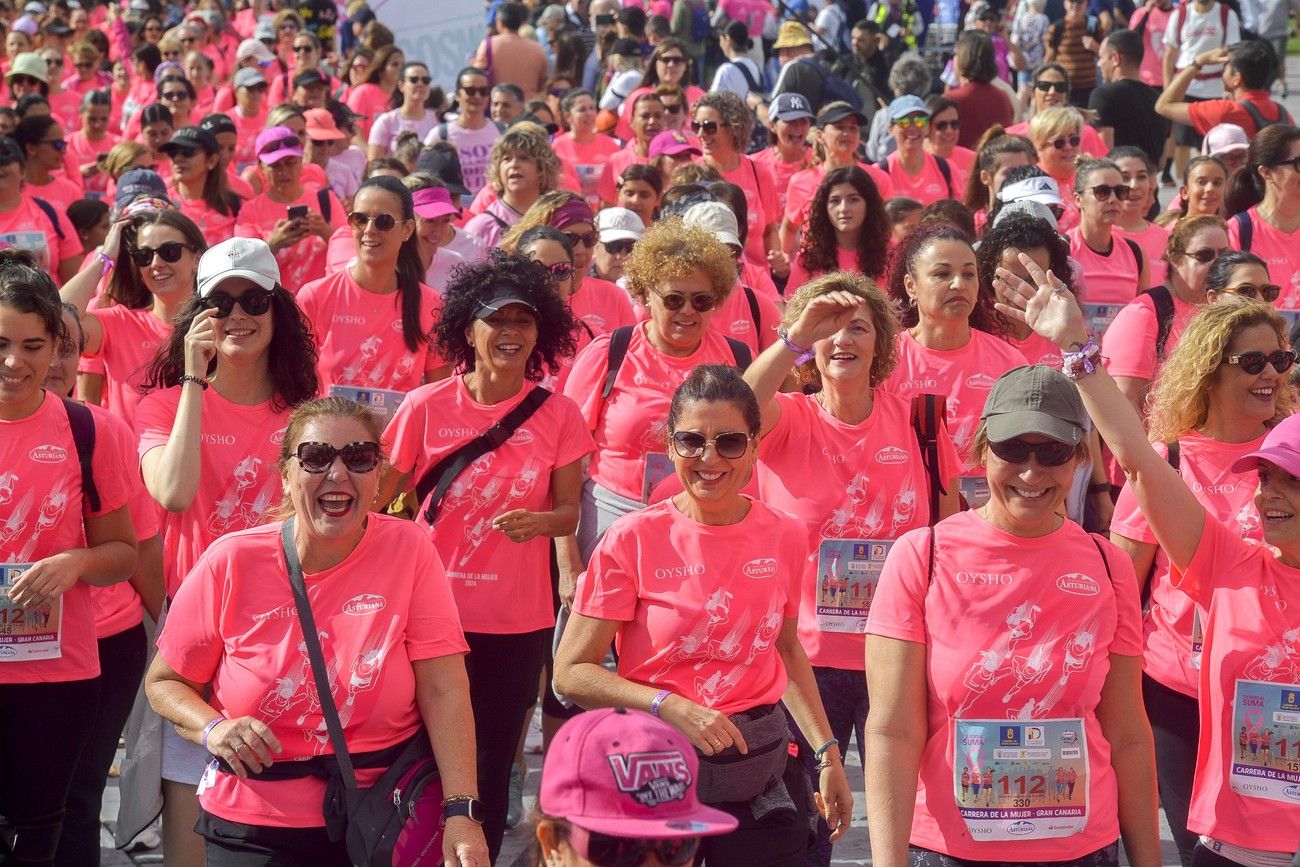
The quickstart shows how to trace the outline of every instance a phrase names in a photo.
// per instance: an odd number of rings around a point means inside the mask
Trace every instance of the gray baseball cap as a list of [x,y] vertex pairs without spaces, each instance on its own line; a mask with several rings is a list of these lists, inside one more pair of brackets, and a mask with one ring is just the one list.
[[1073,382],[1058,370],[1044,365],[1024,365],[1012,369],[1001,376],[994,385],[985,404],[981,419],[986,422],[988,439],[992,442],[1003,442],[1027,434],[1039,434],[1065,444],[1075,445],[1081,442],[1087,415],[1077,389]]

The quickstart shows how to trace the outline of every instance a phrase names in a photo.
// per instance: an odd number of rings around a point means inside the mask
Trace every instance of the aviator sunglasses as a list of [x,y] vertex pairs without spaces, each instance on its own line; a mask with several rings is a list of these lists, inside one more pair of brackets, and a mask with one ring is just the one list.
[[711,439],[698,432],[686,431],[679,431],[671,434],[671,440],[678,455],[684,458],[698,458],[702,456],[707,446],[712,444],[718,456],[727,459],[735,459],[744,455],[752,438],[750,434],[743,432],[732,432],[722,433]]

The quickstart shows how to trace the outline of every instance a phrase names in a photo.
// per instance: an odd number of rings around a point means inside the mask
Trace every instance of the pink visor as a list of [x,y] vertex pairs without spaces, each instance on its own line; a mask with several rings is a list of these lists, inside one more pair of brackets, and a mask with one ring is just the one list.
[[445,188],[429,187],[416,191],[413,195],[414,211],[416,215],[426,219],[432,219],[448,215],[458,214],[460,210],[452,201],[449,191]]

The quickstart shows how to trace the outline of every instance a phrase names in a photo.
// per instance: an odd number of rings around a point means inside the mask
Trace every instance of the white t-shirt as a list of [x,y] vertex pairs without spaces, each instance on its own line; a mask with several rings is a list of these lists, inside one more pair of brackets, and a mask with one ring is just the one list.
[[600,98],[599,109],[618,111],[627,97],[638,87],[642,78],[642,71],[632,69],[616,74]]
[[[502,133],[496,124],[489,120],[479,129],[468,129],[455,122],[446,123],[447,139],[458,151],[464,185],[474,196],[486,185],[486,174],[492,147]],[[445,127],[439,123],[430,130],[424,141],[426,146],[442,140],[439,132]]]
[[733,61],[724,62],[718,68],[710,88],[710,92],[730,91],[744,100],[751,90],[749,83],[746,79],[744,74],[736,65],[743,64],[749,71],[753,80],[758,86],[752,89],[761,93],[762,74],[753,60],[746,56]]
[[[1181,14],[1177,11],[1172,14],[1166,27],[1165,46],[1176,46],[1175,69],[1180,70],[1190,65],[1200,53],[1236,44],[1240,39],[1240,21],[1235,11],[1228,10],[1226,35],[1223,26],[1223,15],[1217,2],[1205,13],[1199,12],[1194,3],[1189,3]],[[1186,95],[1204,99],[1223,98],[1222,65],[1204,66],[1188,88]]]

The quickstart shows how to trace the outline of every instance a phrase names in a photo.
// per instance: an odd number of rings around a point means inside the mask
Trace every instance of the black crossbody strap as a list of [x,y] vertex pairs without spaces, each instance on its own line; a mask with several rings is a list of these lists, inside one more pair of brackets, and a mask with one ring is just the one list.
[[306,589],[302,570],[293,536],[294,518],[290,517],[282,523],[281,540],[300,625],[302,630],[320,706],[345,786],[349,789],[357,789],[356,776],[346,744],[343,728],[332,694],[322,649]]
[[417,499],[421,502],[432,492],[424,517],[431,526],[436,519],[438,504],[456,478],[474,461],[504,444],[524,422],[528,420],[552,394],[549,390],[537,386],[520,403],[482,434],[469,441],[443,458],[420,478],[416,486]]

